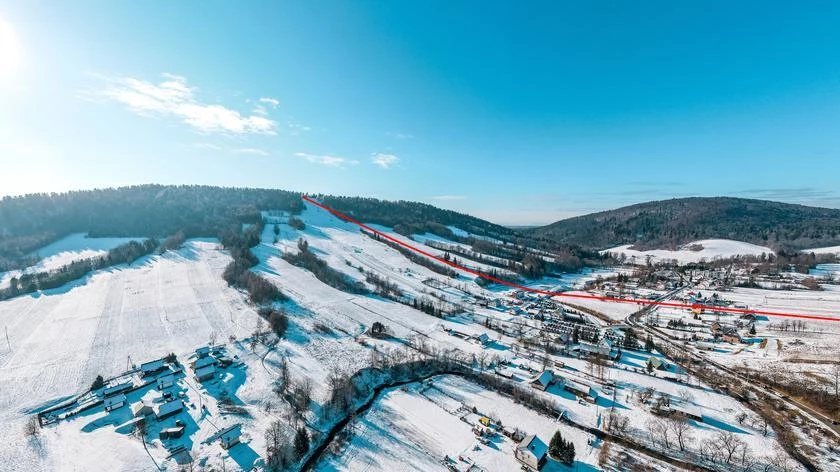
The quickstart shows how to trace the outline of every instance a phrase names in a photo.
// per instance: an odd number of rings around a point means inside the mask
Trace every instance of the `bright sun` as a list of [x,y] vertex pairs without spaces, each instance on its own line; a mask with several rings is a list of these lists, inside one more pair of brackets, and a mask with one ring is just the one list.
[[21,58],[21,52],[19,43],[10,24],[0,18],[0,79],[9,78],[18,70]]

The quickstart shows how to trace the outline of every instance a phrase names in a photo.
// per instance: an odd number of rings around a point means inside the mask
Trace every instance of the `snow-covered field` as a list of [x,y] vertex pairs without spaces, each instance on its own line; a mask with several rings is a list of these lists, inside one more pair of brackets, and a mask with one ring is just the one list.
[[[186,353],[209,341],[213,333],[223,340],[232,335],[240,338],[249,335],[258,317],[239,292],[227,287],[220,274],[231,258],[213,241],[190,241],[180,250],[138,260],[130,267],[118,266],[94,273],[85,280],[48,292],[0,302],[0,324],[7,328],[11,349],[3,342],[0,347],[0,421],[4,426],[0,435],[0,456],[5,470],[84,470],[98,463],[115,465],[118,453],[125,453],[127,462],[113,469],[126,470],[138,446],[121,441],[93,442],[104,450],[89,456],[78,455],[95,436],[83,434],[73,441],[61,440],[66,435],[78,436],[65,430],[59,433],[47,428],[38,444],[23,438],[22,427],[27,415],[61,399],[74,395],[89,387],[96,375],[113,376],[126,370],[129,360],[138,363],[157,358],[170,352]],[[72,456],[86,462],[73,463]],[[78,451],[68,456],[68,449]]]
[[840,246],[833,246],[829,247],[814,248],[802,250],[802,252],[806,253],[823,254],[833,254],[840,255]]
[[[709,239],[689,243],[676,250],[667,250],[663,249],[640,251],[629,248],[633,245],[620,246],[602,251],[617,255],[624,254],[630,262],[637,264],[646,264],[649,256],[655,262],[669,260],[675,260],[681,264],[696,262],[703,260],[709,261],[719,258],[726,258],[741,255],[753,255],[770,254],[774,252],[769,248],[744,242],[724,239]],[[692,250],[692,246],[703,247],[699,250]]]
[[140,240],[144,238],[90,238],[84,233],[76,233],[67,236],[44,247],[30,254],[39,258],[38,263],[21,271],[12,271],[0,274],[0,288],[7,287],[10,279],[19,275],[23,272],[32,273],[51,271],[75,261],[104,255],[111,249],[134,240]]

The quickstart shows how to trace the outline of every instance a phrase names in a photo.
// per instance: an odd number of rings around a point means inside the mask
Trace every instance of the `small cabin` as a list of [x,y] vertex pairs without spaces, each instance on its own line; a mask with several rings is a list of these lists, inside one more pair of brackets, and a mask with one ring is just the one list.
[[159,439],[163,440],[168,439],[173,439],[180,438],[184,434],[185,430],[185,425],[178,425],[174,427],[166,428],[162,429],[159,434]]

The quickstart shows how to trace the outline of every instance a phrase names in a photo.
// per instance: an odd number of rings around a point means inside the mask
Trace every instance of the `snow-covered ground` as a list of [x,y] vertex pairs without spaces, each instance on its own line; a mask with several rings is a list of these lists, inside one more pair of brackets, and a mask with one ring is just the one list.
[[[446,455],[463,471],[471,464],[487,472],[519,470],[521,464],[515,459],[513,451],[517,444],[501,434],[494,435],[486,444],[478,440],[472,431],[481,416],[486,415],[500,420],[502,425],[536,435],[547,444],[558,429],[564,437],[575,444],[578,466],[597,464],[598,450],[588,446],[590,435],[561,423],[555,419],[542,416],[512,400],[458,377],[442,376],[430,382],[411,384],[403,388],[391,389],[378,400],[369,411],[351,426],[354,433],[342,453],[320,463],[316,470],[321,471],[412,470],[417,471],[448,470],[443,462]],[[549,460],[543,471],[568,470],[553,460]]]
[[141,240],[145,238],[90,238],[84,233],[76,233],[67,236],[44,247],[30,254],[39,258],[38,263],[23,270],[0,273],[0,288],[6,287],[12,277],[16,277],[23,273],[36,273],[54,270],[75,261],[104,255],[111,249],[134,240]]
[[[674,260],[681,264],[696,262],[703,260],[709,261],[719,258],[726,258],[741,255],[753,255],[770,254],[774,252],[769,248],[739,241],[722,239],[709,239],[692,242],[684,245],[677,250],[667,250],[663,249],[640,251],[629,248],[633,245],[624,245],[602,251],[616,255],[625,254],[629,262],[637,264],[646,264],[648,257],[652,257],[652,262]],[[692,247],[698,247],[702,246],[701,250],[692,250]]]
[[[528,348],[481,324],[488,318],[503,324],[520,323],[535,331],[539,321],[505,308],[473,305],[476,296],[514,301],[507,293],[480,288],[466,273],[453,280],[407,260],[406,256],[309,204],[301,216],[307,228],[298,231],[277,218],[277,234],[273,223],[267,225],[255,252],[260,262],[253,270],[279,287],[291,300],[282,305],[291,313],[288,335],[271,350],[259,345],[253,353],[240,341],[252,334],[259,318],[242,293],[227,286],[221,275],[230,258],[215,240],[189,240],[182,249],[140,259],[130,266],[112,267],[56,290],[0,302],[0,324],[8,328],[11,349],[0,341],[0,421],[5,426],[0,435],[0,455],[7,470],[146,470],[154,462],[172,469],[166,449],[152,440],[147,451],[139,441],[112,426],[122,413],[108,415],[100,409],[44,429],[40,440],[25,439],[20,431],[28,415],[85,390],[97,374],[107,377],[124,372],[130,363],[138,364],[173,352],[182,356],[213,339],[226,344],[241,361],[241,370],[231,371],[213,387],[187,386],[188,416],[195,425],[188,437],[189,448],[205,467],[251,469],[265,449],[263,432],[273,419],[287,419],[289,406],[271,391],[281,357],[287,359],[293,379],[308,378],[314,386],[313,399],[317,405],[327,394],[326,379],[333,370],[351,373],[370,364],[372,346],[391,350],[413,338],[478,358],[506,360],[515,381],[526,383],[542,365]],[[557,429],[576,444],[578,466],[594,469],[599,451],[588,446],[588,434],[533,412],[520,404],[455,376],[388,391],[356,425],[357,434],[340,457],[329,457],[319,465],[320,470],[439,470],[444,455],[468,457],[485,470],[518,470],[510,440],[499,437],[480,447],[470,429],[477,415],[452,413],[465,406],[500,419],[503,423],[536,434],[546,443]],[[553,354],[557,374],[592,386],[600,394],[596,404],[579,401],[573,394],[556,386],[538,394],[556,403],[572,420],[589,427],[600,427],[604,412],[612,407],[630,419],[631,429],[639,441],[646,441],[645,423],[655,417],[649,406],[636,400],[637,392],[649,388],[704,410],[704,421],[691,424],[697,441],[721,431],[735,431],[756,453],[777,448],[774,436],[764,437],[753,428],[734,424],[736,415],[744,410],[736,400],[708,389],[677,370],[649,375],[643,369],[650,354],[627,350],[615,367],[607,368],[607,376],[616,382],[615,400],[585,360]],[[365,284],[364,272],[373,272],[393,282],[406,294],[468,305],[467,312],[445,319],[434,318],[403,304],[375,296],[345,293],[320,282],[312,273],[281,258],[285,252],[296,251],[299,238],[306,238],[312,252],[348,277]],[[228,453],[202,441],[227,421],[213,398],[223,386],[249,413],[243,421],[244,447]],[[618,321],[639,308],[635,305],[565,298],[559,300],[595,309]],[[574,285],[597,276],[592,272],[533,282],[540,289]],[[387,325],[394,337],[378,341],[362,335],[376,320]],[[483,346],[468,337],[488,333],[492,340]],[[412,242],[384,227],[376,228],[402,240]],[[809,307],[818,300],[789,302]],[[840,292],[818,292],[827,297],[840,296]],[[548,470],[565,470],[552,462]],[[194,407],[207,404],[207,414]],[[735,294],[753,297],[748,291]]]

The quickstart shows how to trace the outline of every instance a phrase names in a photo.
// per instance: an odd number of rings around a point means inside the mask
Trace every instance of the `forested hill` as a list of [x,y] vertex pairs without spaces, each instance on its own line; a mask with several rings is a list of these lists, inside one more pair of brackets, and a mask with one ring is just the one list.
[[703,198],[698,197],[649,202],[563,220],[542,227],[530,229],[526,233],[554,241],[601,249],[626,244],[634,244],[640,249],[669,248],[700,239],[718,238],[739,240],[778,249],[799,249],[840,244],[840,210],[813,207],[759,200],[725,197]]
[[398,233],[408,235],[428,232],[451,239],[459,239],[447,226],[454,226],[461,230],[480,235],[509,240],[514,234],[514,230],[468,215],[422,203],[406,201],[388,201],[371,198],[324,196],[317,196],[324,204],[363,222],[369,222],[391,227]]
[[182,230],[188,237],[201,236],[215,236],[232,225],[256,221],[260,218],[259,209],[266,208],[300,211],[303,207],[299,193],[278,190],[192,186],[141,185],[128,187],[46,194],[34,194],[18,197],[6,197],[0,200],[0,268],[49,243],[70,233],[89,232],[91,236],[117,236],[164,237]]
[[[86,232],[93,236],[167,237],[181,231],[188,237],[213,237],[234,226],[257,221],[260,217],[260,210],[283,210],[298,214],[304,207],[300,193],[274,189],[232,188],[201,186],[140,185],[128,187],[46,194],[34,194],[17,197],[6,197],[0,200],[0,271],[21,267],[32,263],[26,255],[70,233]],[[427,232],[454,237],[446,224],[483,235],[512,234],[510,230],[473,217],[415,202],[393,202],[364,198],[323,196],[325,202],[364,221],[390,226],[405,234]]]

